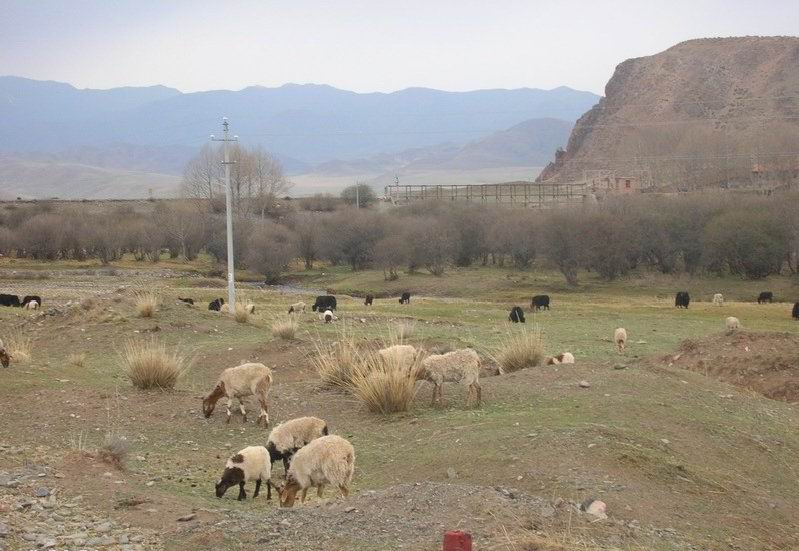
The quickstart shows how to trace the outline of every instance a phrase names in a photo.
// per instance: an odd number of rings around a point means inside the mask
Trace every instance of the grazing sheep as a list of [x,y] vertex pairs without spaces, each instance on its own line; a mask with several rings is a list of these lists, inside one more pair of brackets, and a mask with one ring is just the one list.
[[308,488],[317,487],[317,495],[321,499],[325,483],[337,486],[343,496],[347,497],[355,466],[355,452],[353,446],[345,439],[336,435],[328,435],[316,439],[297,451],[291,462],[285,484],[277,488],[279,494],[281,507],[293,507],[297,492],[301,491],[301,503],[305,501]]
[[443,382],[458,382],[468,387],[468,391],[466,403],[469,404],[473,394],[476,394],[477,405],[481,404],[481,388],[479,381],[480,360],[478,355],[473,349],[459,349],[445,354],[428,356],[422,362],[416,378],[429,381],[434,384],[432,403],[434,406],[438,398],[443,402]]
[[35,310],[39,308],[39,303],[35,300],[31,300],[24,305],[24,308],[30,310]]
[[325,323],[330,323],[338,319],[333,313],[332,311],[328,309],[320,316],[320,319],[324,320]]
[[518,306],[514,306],[511,310],[508,318],[510,322],[517,323],[524,323],[526,322],[524,314],[522,308]]
[[178,297],[178,301],[182,302],[188,305],[194,305],[194,300],[191,298],[184,298]]
[[305,313],[306,309],[306,304],[303,302],[298,302],[293,304],[289,306],[288,314],[297,313],[301,312]]
[[19,297],[16,295],[4,294],[0,294],[0,306],[13,307],[20,307],[21,305]]
[[335,310],[337,306],[337,302],[335,296],[329,295],[321,295],[316,297],[315,303],[312,306],[312,311],[317,312],[322,312],[326,310]]
[[720,293],[715,293],[713,297],[713,304],[717,306],[723,306],[724,300],[724,296]]
[[10,364],[11,357],[6,350],[3,344],[2,340],[0,340],[0,362],[4,368],[8,368]]
[[230,313],[230,308],[229,304],[222,304],[219,311],[220,311],[220,313],[226,314]]
[[402,293],[400,298],[399,301],[400,304],[409,304],[411,296],[410,292],[407,292],[407,291]]
[[556,356],[551,357],[547,359],[546,363],[547,365],[570,364],[574,364],[575,360],[574,355],[568,352],[564,352]]
[[725,323],[726,323],[727,333],[730,334],[740,329],[740,321],[735,317],[730,316],[726,318]]
[[772,303],[773,301],[773,292],[769,291],[765,291],[760,293],[757,300],[758,304],[768,303]]
[[262,446],[249,446],[230,457],[227,461],[222,475],[219,481],[215,486],[217,498],[222,498],[228,488],[235,485],[239,485],[238,501],[246,499],[246,494],[244,487],[246,482],[255,480],[255,491],[253,495],[253,500],[258,496],[262,482],[266,480],[267,488],[267,500],[271,500],[271,464],[267,448]]
[[[40,296],[36,295],[26,295],[22,300],[21,306],[26,308],[28,304],[34,301],[37,302],[37,307],[42,305],[42,300]],[[34,309],[36,308],[31,308]]]
[[684,291],[676,292],[675,301],[675,307],[688,309],[690,301],[690,297],[689,293]]
[[278,460],[282,460],[285,472],[287,476],[292,456],[301,448],[317,438],[328,435],[329,431],[326,421],[316,417],[300,417],[280,424],[271,431],[267,441],[266,447],[269,452],[271,464]]
[[410,368],[416,360],[417,356],[421,351],[417,351],[417,349],[410,345],[394,345],[377,351],[382,360],[382,361],[388,365],[406,368],[404,367]]
[[623,353],[625,349],[627,340],[628,338],[627,334],[626,329],[620,327],[615,330],[614,335],[614,343],[616,344],[619,353]]
[[532,297],[531,304],[531,309],[535,311],[542,309],[550,310],[550,299],[549,295],[537,295]]
[[245,311],[249,314],[254,314],[255,312],[255,306],[253,303],[249,302],[244,306]]
[[271,370],[263,364],[257,363],[247,363],[236,367],[225,369],[220,376],[213,390],[203,400],[203,411],[206,418],[210,417],[218,400],[223,397],[227,397],[226,412],[227,418],[226,423],[230,422],[232,415],[230,409],[234,398],[238,400],[244,423],[248,419],[243,404],[243,399],[249,396],[257,396],[260,406],[260,413],[258,419],[259,425],[264,420],[265,427],[269,425],[267,397],[273,381]]
[[793,307],[792,313],[792,317],[797,320],[799,320],[799,302],[796,302]]
[[367,294],[365,298],[364,305],[366,306],[370,306],[373,304],[374,296],[371,294]]
[[208,310],[215,311],[220,311],[222,306],[226,303],[225,302],[223,298],[217,298],[209,303]]

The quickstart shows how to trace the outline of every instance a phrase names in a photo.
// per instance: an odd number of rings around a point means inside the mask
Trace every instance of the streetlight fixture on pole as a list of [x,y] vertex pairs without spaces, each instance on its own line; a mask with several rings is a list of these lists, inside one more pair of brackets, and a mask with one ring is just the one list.
[[223,139],[218,139],[211,135],[211,140],[223,142],[224,159],[222,163],[225,168],[226,212],[227,254],[228,274],[227,272],[228,288],[228,307],[230,312],[234,313],[236,303],[235,294],[234,271],[233,231],[232,212],[232,191],[230,181],[230,165],[235,163],[229,160],[228,142],[234,142],[238,141],[238,136],[229,137],[229,123],[227,117],[223,117]]

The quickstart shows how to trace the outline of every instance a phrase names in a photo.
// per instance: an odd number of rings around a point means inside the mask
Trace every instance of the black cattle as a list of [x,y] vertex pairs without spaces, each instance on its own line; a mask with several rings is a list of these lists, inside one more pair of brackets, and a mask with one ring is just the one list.
[[41,308],[42,304],[42,300],[40,296],[36,295],[26,295],[23,299],[21,305],[23,308],[27,306],[27,304],[33,301],[36,301]]
[[682,308],[688,308],[690,301],[690,296],[688,292],[682,291],[676,293],[675,300],[675,307]]
[[799,302],[798,302],[794,304],[792,312],[792,317],[797,320],[799,320]]
[[178,300],[182,302],[190,305],[194,305],[194,300],[191,298],[184,298],[178,297]]
[[401,298],[399,299],[399,303],[402,304],[410,304],[411,293],[406,291],[401,294]]
[[364,306],[370,306],[373,304],[374,296],[370,294],[367,294],[365,298]]
[[511,309],[508,320],[515,323],[525,323],[525,317],[522,308],[518,306],[515,306]]
[[549,295],[537,295],[532,298],[531,303],[531,308],[535,311],[542,309],[550,310],[550,299]]
[[758,304],[768,303],[772,303],[773,301],[773,292],[767,291],[765,291],[760,293],[757,300]]
[[16,295],[4,294],[0,294],[0,306],[15,307],[20,307],[21,305],[19,297]]
[[323,312],[326,310],[335,310],[337,303],[335,296],[329,295],[321,295],[317,296],[315,302],[312,307],[312,311],[317,312],[315,311]]
[[223,298],[217,298],[209,303],[208,309],[212,311],[220,311],[222,306],[225,302]]

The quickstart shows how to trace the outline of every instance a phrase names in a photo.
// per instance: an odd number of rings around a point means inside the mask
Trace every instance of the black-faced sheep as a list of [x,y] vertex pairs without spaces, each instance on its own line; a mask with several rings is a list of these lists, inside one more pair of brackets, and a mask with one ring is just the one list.
[[225,303],[225,302],[223,298],[217,298],[209,303],[208,310],[213,311],[221,311],[222,307]]
[[20,307],[21,305],[19,297],[17,295],[5,294],[0,294],[0,306],[13,307]]
[[297,451],[291,462],[285,484],[277,488],[280,498],[280,507],[293,507],[297,492],[301,491],[301,502],[305,501],[308,488],[317,487],[317,494],[321,499],[324,486],[328,484],[338,487],[344,497],[348,496],[349,488],[355,468],[355,452],[353,446],[345,439],[336,435],[328,435],[316,439]]
[[616,345],[620,354],[624,352],[626,344],[628,338],[627,333],[625,328],[617,328],[614,333],[614,342]]
[[681,291],[676,293],[675,300],[675,307],[680,308],[688,308],[690,303],[690,297],[689,292]]
[[303,302],[298,302],[293,304],[289,306],[288,314],[304,312],[306,311],[306,304]]
[[718,293],[714,294],[713,299],[712,301],[714,305],[719,306],[723,306],[724,302],[724,298],[722,294],[721,293]]
[[524,323],[526,322],[524,314],[522,308],[518,306],[515,306],[511,309],[508,320],[514,323]]
[[531,304],[531,310],[537,311],[543,309],[550,310],[550,299],[549,295],[537,295],[532,297]]
[[797,320],[799,320],[799,302],[796,302],[793,307],[792,312],[792,317]]
[[317,312],[323,312],[326,310],[336,310],[337,305],[336,297],[331,295],[321,295],[316,297],[314,304],[312,306],[312,311]]
[[0,340],[0,363],[4,368],[8,368],[10,364],[11,357],[8,353],[3,344],[2,340]]
[[194,305],[194,300],[191,298],[184,298],[178,297],[178,301],[182,302],[189,305]]
[[326,421],[316,417],[301,417],[281,423],[270,432],[266,447],[269,453],[271,464],[281,459],[287,476],[292,456],[301,448],[317,438],[328,435],[329,431]]
[[769,291],[765,291],[760,293],[757,300],[758,304],[768,303],[772,303],[773,301],[773,292]]
[[255,491],[253,495],[253,499],[259,495],[260,488],[263,481],[267,483],[267,500],[271,500],[271,464],[268,450],[262,446],[249,446],[230,457],[227,461],[222,476],[215,486],[216,497],[222,498],[228,488],[239,485],[238,501],[246,499],[246,494],[244,487],[246,482],[255,481]]
[[[42,300],[40,296],[36,295],[26,295],[22,300],[21,306],[24,308],[30,303],[35,301],[37,304],[37,308],[42,305]],[[31,309],[36,309],[35,307]]]
[[371,294],[367,294],[365,298],[364,305],[366,306],[370,306],[373,304],[374,296]]
[[407,292],[407,291],[402,293],[400,298],[399,301],[400,304],[409,304],[411,296],[410,292]]
[[480,360],[478,355],[473,349],[460,349],[444,354],[427,356],[421,363],[421,368],[418,372],[417,378],[429,381],[434,384],[432,405],[436,404],[437,399],[443,402],[443,382],[459,382],[468,388],[466,403],[468,406],[475,394],[477,406],[481,404],[481,388],[479,381]]
[[244,422],[248,419],[243,404],[243,399],[250,396],[256,396],[260,405],[260,413],[258,419],[259,424],[264,421],[265,427],[269,425],[267,397],[273,381],[271,370],[263,364],[257,363],[247,363],[236,367],[225,369],[220,376],[213,390],[203,400],[203,412],[205,417],[209,418],[213,412],[216,404],[223,396],[227,398],[226,411],[227,418],[226,422],[229,423],[232,417],[231,406],[234,399],[238,399]]
[[321,319],[326,323],[330,323],[338,318],[333,314],[332,310],[327,309],[329,310],[325,310],[323,314],[321,315]]

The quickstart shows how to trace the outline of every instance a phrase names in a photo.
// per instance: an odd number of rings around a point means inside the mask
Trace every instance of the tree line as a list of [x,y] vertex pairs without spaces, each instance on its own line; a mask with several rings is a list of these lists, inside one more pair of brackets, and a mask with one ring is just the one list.
[[[379,269],[389,281],[421,270],[440,277],[453,266],[492,265],[527,270],[555,267],[572,286],[586,269],[607,280],[619,279],[634,271],[649,270],[667,273],[735,274],[752,280],[780,273],[796,273],[799,244],[798,194],[784,194],[767,197],[739,195],[689,195],[677,196],[635,196],[610,198],[600,203],[541,210],[528,210],[458,203],[419,203],[401,207],[356,209],[343,202],[324,210],[302,210],[315,202],[288,201],[257,215],[250,208],[238,210],[233,231],[237,265],[260,274],[269,282],[276,282],[298,260],[309,270],[321,261],[358,270]],[[224,217],[209,201],[160,201],[138,209],[128,206],[98,208],[90,203],[17,205],[9,204],[0,210],[0,254],[42,260],[95,258],[106,264],[129,254],[139,261],[157,261],[165,256],[192,260],[204,252],[220,263],[226,261]]]

